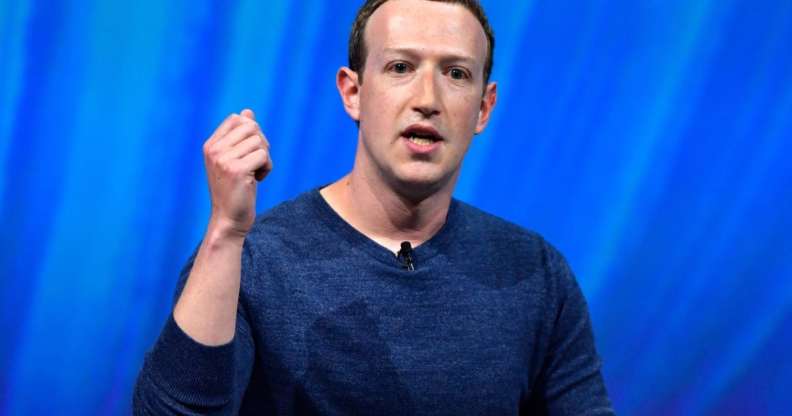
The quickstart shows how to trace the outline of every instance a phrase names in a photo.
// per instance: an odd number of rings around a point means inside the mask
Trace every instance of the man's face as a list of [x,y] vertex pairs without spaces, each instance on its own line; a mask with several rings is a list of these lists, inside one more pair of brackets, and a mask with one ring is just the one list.
[[349,113],[360,122],[358,162],[379,175],[390,185],[404,192],[423,196],[453,184],[473,135],[484,129],[495,100],[495,85],[491,83],[484,95],[483,70],[487,54],[487,39],[481,25],[471,12],[459,5],[421,0],[391,0],[379,7],[371,16],[364,33],[367,55],[362,81],[359,85],[357,111]]

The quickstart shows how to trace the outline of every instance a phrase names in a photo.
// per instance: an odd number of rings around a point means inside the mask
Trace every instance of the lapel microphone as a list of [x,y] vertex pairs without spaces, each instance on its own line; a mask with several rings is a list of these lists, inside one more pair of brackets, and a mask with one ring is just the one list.
[[397,252],[397,257],[402,263],[405,269],[409,271],[414,271],[415,267],[413,257],[413,250],[409,241],[405,241],[401,243],[401,249]]

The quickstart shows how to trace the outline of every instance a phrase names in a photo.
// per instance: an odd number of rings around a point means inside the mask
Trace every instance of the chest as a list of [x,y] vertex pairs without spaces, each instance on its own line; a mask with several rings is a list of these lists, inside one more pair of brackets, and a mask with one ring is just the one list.
[[458,274],[449,280],[435,281],[426,276],[414,276],[418,280],[406,283],[398,276],[363,274],[343,277],[336,273],[314,272],[269,286],[257,303],[251,324],[256,344],[258,366],[263,377],[269,377],[302,403],[314,403],[322,413],[327,413],[327,406],[349,406],[344,410],[388,408],[415,409],[457,406],[462,413],[470,414],[473,407],[490,414],[517,409],[520,399],[530,388],[530,381],[541,360],[543,331],[541,304],[528,288],[517,285],[509,287],[488,287],[473,277]]

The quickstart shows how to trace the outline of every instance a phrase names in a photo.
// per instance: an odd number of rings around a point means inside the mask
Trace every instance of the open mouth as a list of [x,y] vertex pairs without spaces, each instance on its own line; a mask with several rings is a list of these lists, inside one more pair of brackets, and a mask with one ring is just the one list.
[[402,136],[411,142],[420,146],[429,146],[435,143],[443,140],[443,138],[434,128],[427,126],[414,125],[407,128],[402,134]]

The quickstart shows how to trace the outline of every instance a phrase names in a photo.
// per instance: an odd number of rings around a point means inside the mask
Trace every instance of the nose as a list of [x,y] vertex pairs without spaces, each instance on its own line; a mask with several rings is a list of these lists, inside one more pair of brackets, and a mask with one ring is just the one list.
[[413,107],[413,110],[420,113],[425,118],[429,118],[440,113],[440,99],[438,95],[438,85],[437,87],[434,71],[427,71],[419,77],[416,83],[417,85]]

